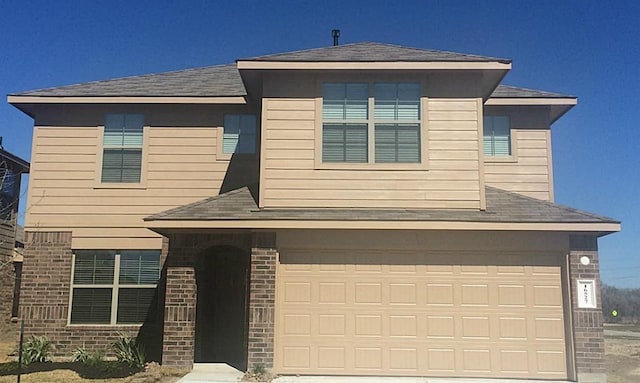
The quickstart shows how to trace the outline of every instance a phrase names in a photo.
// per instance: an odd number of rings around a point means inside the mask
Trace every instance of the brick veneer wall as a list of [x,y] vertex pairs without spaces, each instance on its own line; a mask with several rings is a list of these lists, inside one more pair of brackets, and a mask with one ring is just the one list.
[[51,340],[55,348],[55,356],[62,356],[68,355],[75,347],[85,347],[89,350],[100,349],[106,349],[116,336],[118,331],[126,332],[132,335],[136,334],[139,326],[128,326],[115,328],[111,326],[67,326],[67,319],[69,307],[71,280],[72,257],[71,240],[72,236],[71,232],[25,232],[25,253],[23,267],[23,278],[21,294],[20,319],[25,319],[25,335],[46,336]]
[[248,353],[248,370],[260,365],[268,369],[273,368],[274,348],[274,325],[276,278],[276,265],[278,253],[276,249],[275,233],[255,233],[251,257],[249,312]]
[[[593,236],[581,236],[570,236],[569,272],[572,306],[571,304],[575,347],[576,368],[579,382],[606,382],[606,370],[604,356],[604,344],[603,321],[601,306],[601,287],[597,247],[597,238]],[[577,283],[581,279],[595,279],[597,308],[578,308]],[[589,265],[583,265],[580,261],[581,256],[587,256],[590,260]]]
[[[19,319],[25,320],[25,339],[30,336],[46,336],[51,340],[54,347],[54,355],[58,357],[68,356],[72,350],[78,347],[85,347],[88,351],[99,350],[107,351],[120,332],[135,337],[141,329],[140,325],[114,326],[97,326],[67,325],[71,283],[72,255],[71,241],[72,232],[26,232],[20,311]],[[142,327],[158,327],[145,323]],[[147,336],[154,337],[152,332]]]

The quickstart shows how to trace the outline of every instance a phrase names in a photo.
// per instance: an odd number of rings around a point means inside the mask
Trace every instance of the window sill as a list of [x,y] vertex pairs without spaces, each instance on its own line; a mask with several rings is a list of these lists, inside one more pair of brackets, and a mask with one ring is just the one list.
[[517,162],[517,158],[515,156],[511,155],[512,156],[498,157],[492,156],[488,156],[484,157],[485,163],[515,163]]
[[102,183],[98,182],[94,187],[94,189],[146,189],[146,185],[138,183]]
[[70,324],[70,323],[66,325],[69,328],[77,328],[75,329],[84,328],[89,328],[93,329],[100,328],[114,328],[112,329],[121,328],[138,328],[142,326],[144,324]]
[[363,170],[386,171],[421,171],[428,170],[427,163],[316,163],[315,170]]

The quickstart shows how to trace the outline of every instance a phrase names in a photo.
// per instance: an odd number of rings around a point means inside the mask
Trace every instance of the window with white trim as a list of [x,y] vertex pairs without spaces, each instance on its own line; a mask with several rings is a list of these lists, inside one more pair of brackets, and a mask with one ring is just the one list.
[[107,114],[105,117],[103,147],[102,170],[101,182],[105,183],[139,183],[141,178],[143,136],[144,116],[140,114]]
[[484,116],[483,123],[483,148],[485,156],[498,157],[506,157],[511,156],[512,152],[511,145],[511,139],[510,120],[508,116]]
[[124,250],[120,251],[98,250],[75,250],[72,280],[71,324],[140,324],[144,322],[155,294],[160,272],[160,250]]
[[417,83],[324,83],[322,87],[323,104],[322,147],[322,161],[328,163],[421,163],[421,85]]
[[223,147],[223,154],[230,154],[239,153],[252,154],[256,152],[256,135],[257,125],[256,116],[252,114],[227,114],[224,116]]

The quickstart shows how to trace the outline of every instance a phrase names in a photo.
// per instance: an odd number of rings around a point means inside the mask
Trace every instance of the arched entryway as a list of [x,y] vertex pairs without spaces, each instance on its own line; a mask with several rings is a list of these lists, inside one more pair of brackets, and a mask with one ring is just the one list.
[[196,312],[195,341],[195,363],[226,363],[242,371],[247,369],[248,293],[250,262],[250,254],[238,248],[229,246],[215,246],[202,251],[196,258],[197,303]]

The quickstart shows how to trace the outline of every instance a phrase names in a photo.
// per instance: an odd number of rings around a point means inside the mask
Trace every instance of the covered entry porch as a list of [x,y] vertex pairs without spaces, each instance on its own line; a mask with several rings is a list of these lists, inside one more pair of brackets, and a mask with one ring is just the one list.
[[275,247],[275,233],[218,230],[197,232],[172,230],[164,233],[169,239],[169,247],[165,265],[166,275],[162,361],[163,365],[191,366],[195,363],[224,363],[244,372],[259,364],[267,364],[273,357],[273,325],[275,298],[275,265],[277,254]]

